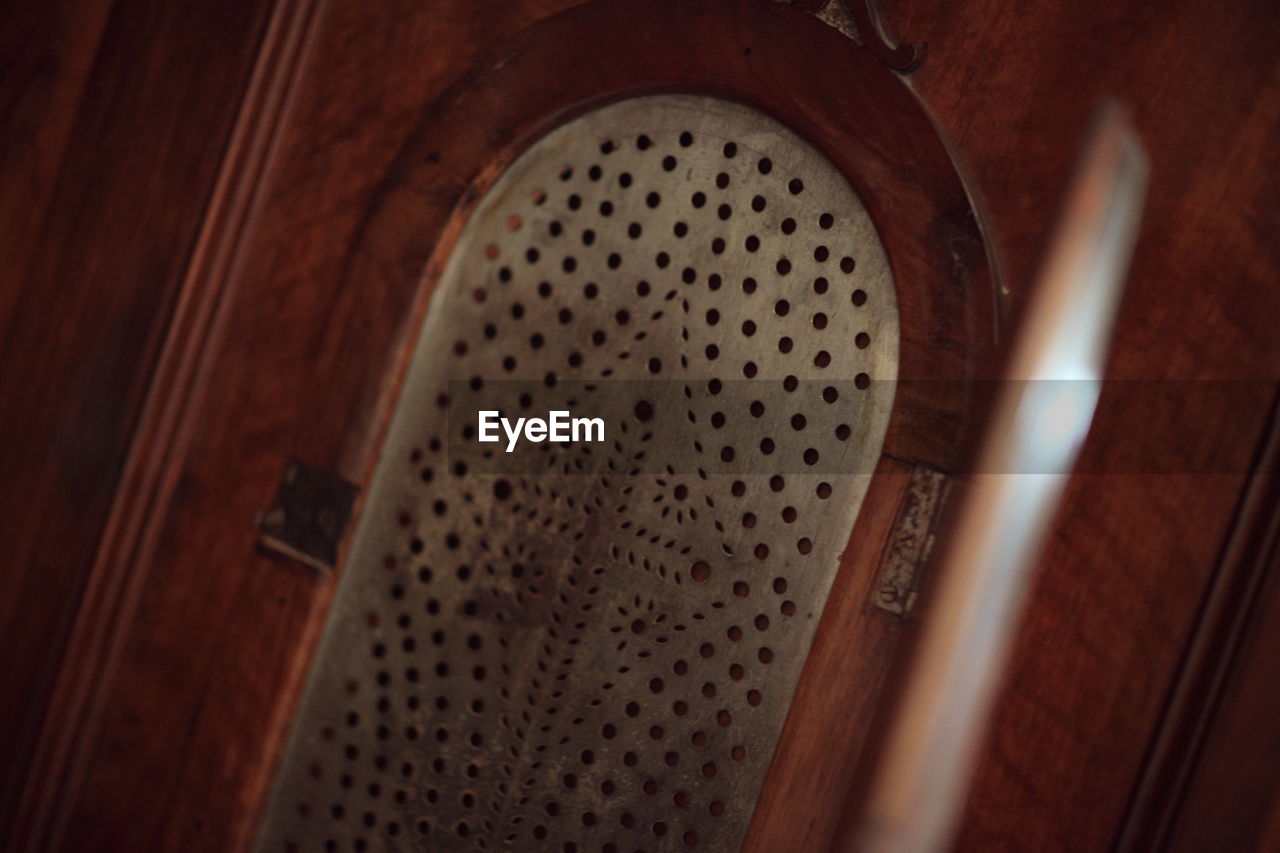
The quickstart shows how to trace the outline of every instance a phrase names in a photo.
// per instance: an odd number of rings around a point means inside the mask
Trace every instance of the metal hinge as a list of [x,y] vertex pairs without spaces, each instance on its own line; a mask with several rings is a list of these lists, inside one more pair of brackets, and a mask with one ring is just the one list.
[[336,563],[339,543],[343,537],[359,488],[335,473],[313,468],[297,460],[290,460],[287,464],[271,507],[258,513],[253,525],[262,532],[261,545],[324,572],[332,571]]

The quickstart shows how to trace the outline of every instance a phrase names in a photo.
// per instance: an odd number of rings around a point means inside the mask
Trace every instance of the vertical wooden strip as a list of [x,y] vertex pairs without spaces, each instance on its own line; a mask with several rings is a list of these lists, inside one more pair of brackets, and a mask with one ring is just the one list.
[[910,493],[912,465],[882,456],[874,476],[878,482],[868,492],[828,600],[742,849],[746,853],[765,853],[782,850],[823,850],[829,848],[843,816],[830,806],[840,800],[831,793],[852,790],[860,756],[904,625],[901,619],[874,606],[885,550]]
[[1164,716],[1156,731],[1115,846],[1120,853],[1167,848],[1182,811],[1182,807],[1234,665],[1241,653],[1248,630],[1280,545],[1280,408],[1274,411],[1269,433],[1263,442],[1251,477],[1242,495],[1236,519],[1191,636],[1180,671],[1172,687]]
[[104,533],[94,561],[33,758],[19,813],[15,849],[40,850],[57,848],[63,829],[62,822],[97,732],[101,698],[137,604],[164,504],[175,486],[175,465],[184,455],[190,414],[208,377],[209,360],[218,343],[221,309],[230,297],[243,239],[250,229],[262,176],[269,168],[275,142],[296,81],[317,5],[313,0],[283,0],[274,9],[261,44],[196,245],[181,285],[174,313]]
[[[24,26],[24,14],[6,21],[6,39],[39,41],[45,27],[66,27],[67,48],[37,45],[6,53],[5,102],[16,122],[6,126],[6,194],[0,204],[4,260],[0,272],[0,483],[0,561],[11,570],[0,574],[0,628],[6,637],[0,688],[0,840],[11,833],[21,790],[71,629],[111,509],[183,277],[207,207],[266,19],[266,0],[199,6],[132,0],[102,8],[74,0],[55,0],[39,10],[61,22]],[[25,146],[39,149],[33,160]]]

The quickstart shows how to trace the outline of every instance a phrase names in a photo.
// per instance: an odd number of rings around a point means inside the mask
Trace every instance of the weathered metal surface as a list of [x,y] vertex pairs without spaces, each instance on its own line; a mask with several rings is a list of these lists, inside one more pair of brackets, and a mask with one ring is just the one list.
[[874,604],[881,609],[905,618],[915,604],[921,571],[927,562],[934,542],[936,527],[944,505],[949,483],[945,474],[923,466],[916,466],[911,472],[909,485],[882,558],[880,580],[874,595]]
[[[729,851],[739,847],[887,427],[897,367],[898,328],[894,289],[883,250],[859,199],[824,157],[777,122],[751,109],[706,97],[667,95],[629,99],[584,115],[550,132],[516,160],[477,205],[436,289],[295,725],[260,842],[260,850]],[[476,410],[490,406],[523,416],[562,407],[607,421],[605,443],[531,444],[515,454],[475,440]]]

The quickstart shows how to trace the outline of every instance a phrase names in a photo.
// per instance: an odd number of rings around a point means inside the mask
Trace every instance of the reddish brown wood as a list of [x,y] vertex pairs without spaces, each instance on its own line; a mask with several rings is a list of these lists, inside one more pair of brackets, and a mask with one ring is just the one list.
[[1236,656],[1212,717],[1212,723],[1190,780],[1170,829],[1168,849],[1180,853],[1210,849],[1267,851],[1276,849],[1280,839],[1280,726],[1275,725],[1280,712],[1280,694],[1275,685],[1275,650],[1280,644],[1280,551],[1275,547],[1274,532],[1271,550],[1258,568],[1266,572]]
[[172,488],[171,467],[185,450],[185,409],[200,384],[207,381],[207,357],[222,306],[229,297],[225,291],[255,205],[262,171],[267,163],[301,57],[313,11],[312,3],[298,3],[278,8],[267,31],[194,252],[181,285],[167,337],[107,524],[49,703],[47,718],[58,722],[42,728],[31,764],[39,771],[30,774],[19,807],[18,844],[33,850],[56,846],[64,804],[63,791],[77,784],[86,745],[93,741],[102,689],[112,674],[121,626],[131,622],[145,565],[159,519],[155,511]]
[[[21,282],[54,190],[105,23],[112,4],[109,0],[67,0],[49,4],[8,4],[5,10],[6,25],[0,29],[0,79],[6,81],[0,124],[0,173],[8,177],[0,186],[0,247],[0,282]],[[21,290],[12,285],[0,289],[0,330],[6,327],[8,316]]]
[[[117,3],[92,66],[84,58],[106,6],[65,2],[46,30],[71,60],[45,95],[25,87],[15,114],[34,120],[39,146],[0,149],[0,164],[34,174],[31,222],[20,222],[22,195],[0,194],[5,285],[0,291],[0,399],[24,416],[2,427],[6,564],[3,623],[9,639],[0,690],[32,700],[5,704],[0,729],[29,744],[73,610],[91,563],[98,590],[124,582],[133,592],[93,597],[78,619],[78,653],[66,661],[62,684],[89,692],[48,719],[40,741],[61,818],[49,822],[68,850],[233,850],[251,837],[332,583],[254,549],[253,514],[270,502],[284,458],[294,456],[365,483],[430,282],[459,217],[507,156],[562,115],[623,91],[690,89],[741,98],[791,123],[851,175],[883,233],[903,298],[903,375],[962,382],[904,390],[887,445],[899,458],[949,467],[970,412],[964,383],[978,372],[980,342],[994,330],[982,238],[941,143],[913,97],[857,47],[796,8],[761,0],[644,3],[535,0],[504,4],[328,3],[269,169],[260,176],[232,161],[221,185],[260,192],[252,221],[215,215],[204,224],[209,255],[188,264],[266,17],[264,2],[178,8]],[[1267,156],[1280,125],[1279,25],[1270,7],[1056,3],[1018,10],[990,0],[887,0],[886,30],[930,50],[911,83],[963,164],[1014,303],[1029,275],[1090,109],[1104,92],[1131,103],[1154,163],[1151,200],[1110,373],[1127,379],[1255,379],[1266,390],[1227,407],[1170,408],[1159,417],[1120,394],[1105,399],[1085,457],[1125,470],[1205,444],[1223,447],[1220,474],[1095,474],[1074,478],[1043,565],[962,830],[962,849],[1103,849],[1114,840],[1237,506],[1247,462],[1264,432],[1280,359],[1280,262],[1273,233],[1280,176]],[[864,548],[897,495],[891,476],[876,483],[818,640],[750,835],[755,850],[784,849],[797,837],[816,848],[835,826],[819,794],[841,803],[875,695],[902,629],[861,610],[868,576]],[[1256,706],[1226,700],[1222,740],[1207,741],[1204,767],[1221,780]],[[846,632],[866,651],[854,678],[831,689]],[[224,301],[171,317],[182,280],[191,294],[210,284]],[[124,534],[99,544],[117,484],[128,483],[114,516]],[[135,430],[154,371],[157,404]],[[1274,813],[1253,837],[1280,836]],[[1222,805],[1193,786],[1188,803]],[[1259,696],[1242,674],[1240,696]]]
[[[904,314],[903,374],[954,380],[901,399],[886,447],[904,458],[950,464],[967,403],[963,385],[992,326],[986,257],[963,189],[927,119],[900,82],[831,28],[787,8],[749,2],[653,7],[609,1],[583,7],[531,28],[490,19],[482,41],[439,37],[431,21],[418,31],[412,13],[395,20],[405,58],[388,64],[386,37],[360,8],[330,7],[274,173],[209,365],[210,382],[188,406],[191,447],[155,506],[154,550],[139,554],[137,621],[120,623],[122,653],[101,711],[99,739],[69,800],[66,845],[74,849],[236,849],[250,834],[330,587],[287,562],[254,551],[250,518],[269,501],[283,460],[290,454],[364,482],[394,391],[399,367],[462,210],[522,145],[568,113],[622,93],[674,88],[708,91],[754,103],[785,120],[827,152],[863,192],[894,263]],[[376,123],[367,111],[380,92],[403,86],[403,67],[421,70],[426,37],[457,52],[438,50],[423,87],[387,101]],[[804,64],[789,61],[817,44],[823,61]],[[162,799],[126,782],[151,778]],[[491,53],[477,64],[465,58],[480,43]],[[447,89],[443,83],[468,66],[474,68]],[[817,736],[810,733],[800,747],[811,752]],[[819,658],[818,679],[834,664]],[[344,80],[353,67],[370,76]],[[820,731],[825,717],[802,721]],[[833,773],[842,756],[826,753]],[[629,62],[612,61],[625,47]]]
[[1149,755],[1116,845],[1120,851],[1179,848],[1189,850],[1218,846],[1228,849],[1269,849],[1258,837],[1266,832],[1267,810],[1280,807],[1280,728],[1273,723],[1280,715],[1270,652],[1280,641],[1280,419],[1274,411],[1269,437],[1256,461],[1231,534],[1192,635],[1162,723],[1153,736]]
[[[236,685],[225,700],[206,701],[208,683],[217,679],[208,669],[209,658],[194,654],[188,644],[222,615],[222,606],[238,605],[245,574],[222,575],[216,555],[206,553],[208,531],[196,535],[206,543],[184,542],[183,547],[193,547],[208,575],[202,579],[188,574],[181,555],[165,580],[178,585],[166,589],[179,597],[186,627],[176,633],[154,633],[148,626],[158,614],[155,603],[144,598],[131,612],[141,613],[142,631],[152,649],[171,649],[171,656],[155,655],[140,663],[150,695],[136,698],[158,712],[137,718],[129,708],[124,718],[110,719],[104,737],[90,741],[100,749],[84,791],[88,804],[68,794],[79,789],[73,784],[57,792],[70,814],[56,829],[73,829],[61,848],[117,850],[152,849],[225,849],[228,837],[243,836],[246,827],[237,821],[257,806],[265,780],[262,758],[272,752],[270,740],[263,749],[261,736],[283,731],[285,706],[278,700],[292,696],[294,690],[280,683],[278,666],[289,668],[296,675],[301,671],[292,657],[311,646],[305,633],[281,633],[280,612],[292,590],[297,607],[323,606],[328,587],[317,587],[311,575],[254,554],[248,533],[252,509],[237,515],[233,505],[200,517],[232,519],[220,534],[233,536],[237,547],[231,560],[243,560],[250,571],[266,568],[275,574],[279,594],[250,599],[266,609],[247,615],[251,631],[232,636],[236,647],[221,675]],[[285,210],[275,209],[275,227],[290,237],[302,236],[291,258],[295,262],[324,264],[327,258],[307,244],[307,220],[318,235],[339,220],[347,230],[358,223],[362,210],[344,205],[343,191],[324,168],[318,174],[299,154],[329,158],[353,134],[358,137],[369,117],[364,78],[354,79],[338,64],[310,93],[310,103],[301,108],[314,110],[315,122],[292,129],[293,148],[277,161],[289,187],[274,200],[285,199]],[[423,70],[422,44],[438,33],[432,16],[418,7],[393,20],[369,20],[364,8],[351,8],[341,27],[330,31],[329,49],[344,49],[354,30],[366,24],[363,58],[387,59],[386,27],[406,36],[398,75],[384,82],[389,95],[379,102],[392,115],[410,118],[421,105],[421,92],[402,83]],[[364,145],[345,150],[344,156],[352,158],[348,174],[358,176],[376,193],[378,174],[395,147],[386,148],[380,123]],[[211,749],[201,753],[186,741],[191,729],[171,724],[168,711],[175,696],[187,708],[199,708],[209,715],[200,724],[209,728]],[[280,303],[270,291],[280,268],[269,262],[257,270],[259,289],[246,300],[261,320],[271,326],[278,318]],[[265,376],[267,400],[305,392],[288,374],[311,357],[290,349],[282,363],[295,366]],[[181,497],[192,485],[171,467],[160,471],[161,483],[146,483],[164,498],[152,507],[152,524],[168,521],[161,504],[176,492]],[[257,785],[255,794],[244,793],[219,769],[229,750],[238,769],[246,764],[256,769],[249,780]],[[249,431],[237,434],[253,448],[271,428],[273,416],[246,423],[243,409],[229,420],[236,429],[250,425]],[[253,450],[243,458],[219,464],[217,477],[234,470],[232,488],[252,482]],[[203,384],[212,382],[223,400],[242,400],[240,388],[206,363],[202,369]],[[116,745],[136,735],[147,741],[152,764],[129,756],[117,764]],[[315,310],[299,320],[311,329],[311,341],[325,339],[327,311],[324,305],[307,304]],[[279,474],[279,443],[264,446],[260,474],[271,483]],[[197,782],[187,792],[138,782],[167,775],[187,775]],[[145,576],[156,540],[154,528],[130,571],[134,582]],[[346,117],[352,127],[345,129],[330,121],[336,92],[340,101],[352,106]],[[192,425],[192,395],[166,408],[180,413],[183,431]],[[261,326],[241,331],[240,342],[277,338],[279,329],[264,335]],[[252,245],[269,258],[273,253],[270,240],[254,229]],[[107,630],[124,639],[133,624],[127,619],[108,622]],[[214,226],[210,243],[230,236],[235,220]],[[259,642],[282,652],[282,659],[260,660],[257,649]],[[189,594],[202,580],[221,592],[208,598]],[[173,813],[154,807],[156,799],[175,798],[182,807]],[[464,26],[444,40],[465,53]],[[286,434],[305,428],[306,421],[288,420],[286,411],[283,421]],[[229,183],[253,187],[256,182],[253,175],[236,175]],[[261,367],[250,358],[236,371],[256,375]],[[328,215],[316,199],[339,193]],[[201,355],[218,352],[219,336],[206,341]],[[248,752],[236,753],[236,741],[246,734],[251,742]],[[443,64],[437,68],[437,86],[441,85],[450,66]],[[260,414],[275,408],[274,403],[249,405]],[[381,150],[372,173],[364,158]],[[333,244],[340,256],[351,251],[346,243]],[[306,281],[294,281],[299,293],[307,295]],[[202,837],[207,819],[212,830],[211,838]],[[216,794],[207,801],[201,799],[209,789]],[[340,444],[346,434],[328,436]],[[126,659],[126,664],[140,664],[136,656]],[[306,192],[307,183],[315,185],[316,193]],[[178,346],[175,355],[191,351]],[[342,87],[350,87],[344,102]],[[263,506],[253,497],[255,509]]]
[[873,500],[865,501],[833,587],[785,728],[742,850],[758,853],[787,849],[818,850],[829,848],[845,818],[842,801],[855,786],[862,752],[905,624],[897,617],[870,606],[879,575],[887,539],[910,485],[911,466],[885,457],[877,468],[878,486]]
[[989,230],[1014,299],[1029,277],[1089,112],[1102,95],[1115,95],[1130,106],[1152,162],[1150,196],[1107,375],[1124,379],[1259,380],[1256,393],[1239,396],[1233,406],[1171,408],[1169,419],[1112,397],[1100,409],[1086,453],[1107,460],[1111,471],[1141,472],[1154,444],[1171,458],[1201,443],[1213,443],[1231,461],[1219,473],[1093,474],[1074,478],[1042,565],[962,827],[961,849],[1098,850],[1112,844],[1234,513],[1248,464],[1263,435],[1280,366],[1280,262],[1274,238],[1280,175],[1267,151],[1280,128],[1280,58],[1273,49],[1280,31],[1275,9],[1260,3],[1223,7],[1202,3],[1048,3],[1025,9],[983,0],[955,3],[894,0],[882,4],[888,30],[903,40],[929,43],[929,55],[912,82],[950,138],[982,195]]
[[6,570],[0,576],[0,622],[5,638],[5,663],[0,668],[1,833],[7,832],[67,635],[108,514],[158,351],[223,152],[237,100],[255,51],[265,3],[245,2],[182,8],[167,3],[96,3],[73,0],[6,10],[5,75],[4,191],[0,194],[0,393],[5,415],[0,424],[0,533]]

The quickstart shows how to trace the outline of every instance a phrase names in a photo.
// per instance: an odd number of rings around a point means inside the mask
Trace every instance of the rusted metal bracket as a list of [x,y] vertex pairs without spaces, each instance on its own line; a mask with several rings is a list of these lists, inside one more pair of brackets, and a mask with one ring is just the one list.
[[254,526],[262,532],[261,545],[323,572],[331,571],[336,564],[338,547],[350,517],[352,508],[359,491],[358,487],[334,473],[313,468],[297,460],[290,460],[287,464],[272,506],[255,517]]

